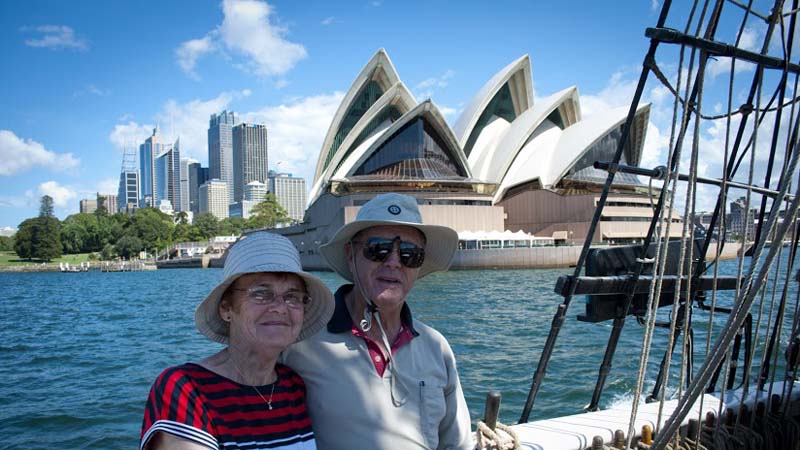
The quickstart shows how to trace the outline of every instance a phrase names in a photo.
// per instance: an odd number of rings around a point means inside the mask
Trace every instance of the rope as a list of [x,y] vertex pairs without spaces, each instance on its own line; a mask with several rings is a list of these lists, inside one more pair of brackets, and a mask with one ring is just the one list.
[[517,450],[521,449],[518,436],[515,431],[508,426],[501,423],[497,422],[495,430],[490,429],[483,421],[477,421],[476,433],[477,449],[482,450]]

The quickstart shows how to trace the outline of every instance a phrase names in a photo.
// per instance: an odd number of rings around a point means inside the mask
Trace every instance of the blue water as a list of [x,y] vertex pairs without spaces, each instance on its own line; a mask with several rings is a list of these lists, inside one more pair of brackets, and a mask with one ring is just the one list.
[[[192,315],[198,302],[221,277],[221,270],[200,269],[126,273],[56,273],[0,274],[0,427],[3,437],[0,448],[135,448],[138,442],[143,407],[151,382],[164,367],[202,358],[221,348],[196,332]],[[486,392],[493,389],[502,391],[501,421],[512,424],[518,419],[556,307],[563,299],[552,292],[557,277],[573,269],[556,270],[458,271],[434,274],[418,282],[408,301],[417,317],[441,331],[449,340],[457,358],[461,379],[473,419],[482,416]],[[578,412],[589,402],[611,323],[587,324],[573,320],[583,310],[583,298],[574,300],[531,416],[531,420]],[[630,395],[638,366],[642,328],[630,319],[626,325],[602,401],[604,406]],[[333,290],[344,281],[331,273],[318,274]],[[702,320],[695,332],[699,342],[703,327]],[[657,370],[657,361],[650,361],[650,371]],[[725,270],[736,270],[731,261]]]

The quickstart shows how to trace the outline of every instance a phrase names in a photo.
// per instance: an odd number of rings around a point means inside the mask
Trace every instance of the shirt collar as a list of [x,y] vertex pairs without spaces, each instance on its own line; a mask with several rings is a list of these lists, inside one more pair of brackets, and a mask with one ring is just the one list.
[[[345,300],[346,295],[354,288],[354,284],[344,284],[335,293],[335,309],[332,317],[327,325],[328,332],[337,333],[350,332],[352,328],[353,324],[350,313],[347,307]],[[410,308],[404,301],[401,311],[401,321],[409,330],[415,336],[420,335],[415,329],[413,325],[413,319]]]

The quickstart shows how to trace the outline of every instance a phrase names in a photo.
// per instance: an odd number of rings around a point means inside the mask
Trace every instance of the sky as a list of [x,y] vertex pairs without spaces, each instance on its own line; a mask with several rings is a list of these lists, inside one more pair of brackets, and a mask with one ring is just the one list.
[[[124,148],[135,149],[158,126],[167,143],[180,137],[182,156],[194,158],[207,167],[207,129],[210,114],[234,110],[241,121],[266,123],[269,135],[269,168],[303,177],[310,187],[320,148],[334,112],[359,71],[377,50],[384,47],[403,81],[419,101],[432,97],[451,125],[482,86],[498,71],[524,54],[530,54],[535,98],[542,98],[573,85],[579,88],[583,117],[629,103],[649,41],[644,36],[644,28],[655,25],[661,5],[657,0],[626,0],[613,7],[598,1],[549,2],[519,1],[472,2],[356,0],[346,2],[227,0],[106,1],[86,0],[77,2],[31,0],[24,2],[0,1],[0,49],[5,61],[0,80],[0,230],[16,227],[24,219],[37,216],[40,196],[51,195],[59,219],[78,212],[80,199],[93,198],[97,192],[116,194]],[[649,128],[646,150],[664,147],[668,129],[659,123]],[[646,95],[658,108],[672,104],[655,88]],[[654,108],[653,121],[663,119],[660,109]]]

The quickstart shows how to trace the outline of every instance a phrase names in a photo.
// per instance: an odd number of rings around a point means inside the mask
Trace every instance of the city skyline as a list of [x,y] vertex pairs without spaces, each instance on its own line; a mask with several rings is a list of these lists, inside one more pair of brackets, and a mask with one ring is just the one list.
[[[8,71],[0,76],[6,107],[0,119],[0,155],[15,162],[1,171],[0,227],[16,227],[24,218],[35,216],[41,194],[53,195],[59,219],[78,211],[78,201],[95,193],[117,193],[123,146],[137,146],[159,125],[166,143],[181,138],[182,153],[208,167],[206,137],[209,115],[226,109],[236,111],[243,121],[264,123],[270,131],[270,168],[310,180],[331,116],[360,65],[379,48],[387,48],[417,97],[432,98],[446,111],[452,124],[470,96],[497,70],[523,54],[531,54],[537,93],[544,95],[562,89],[564,84],[578,84],[583,93],[599,93],[614,86],[614,73],[636,71],[647,45],[642,30],[656,21],[658,5],[636,1],[622,11],[621,25],[609,27],[608,21],[620,14],[586,1],[578,15],[574,8],[537,8],[522,2],[509,2],[504,6],[463,3],[456,9],[442,4],[365,1],[342,5],[283,2],[122,2],[112,5],[94,0],[75,4],[38,0],[24,4],[0,4],[1,48],[31,74],[22,78]],[[145,15],[155,33],[142,33],[140,23],[130,18]],[[614,48],[616,42],[632,42],[631,47]],[[585,32],[601,36],[595,39],[581,37]],[[553,42],[559,34],[567,41]],[[565,61],[563,54],[576,54]],[[485,32],[473,33],[480,26]]]
[[[15,227],[24,219],[36,215],[40,196],[52,195],[60,219],[78,212],[79,200],[99,193],[117,193],[124,148],[136,148],[158,127],[166,144],[180,139],[182,157],[193,158],[208,168],[207,132],[210,114],[236,110],[237,122],[264,123],[269,131],[270,169],[304,178],[309,189],[322,142],[335,110],[360,66],[380,48],[386,48],[417,101],[432,98],[452,126],[473,94],[498,70],[527,53],[531,59],[535,100],[574,85],[580,90],[584,115],[629,103],[648,43],[643,30],[655,24],[660,7],[659,1],[628,1],[624,7],[609,8],[596,2],[543,6],[524,2],[440,4],[369,1],[338,4],[243,0],[180,2],[81,2],[74,4],[48,0],[37,0],[24,4],[0,3],[1,47],[16,69],[0,73],[0,93],[7,104],[0,116],[0,228]],[[668,140],[668,102],[653,85],[645,100],[655,102],[653,118],[657,129],[648,131],[648,149],[658,151]],[[130,18],[147,15],[154,33],[142,33],[138,22]],[[755,43],[762,30],[756,22],[749,35]],[[659,156],[645,154],[643,166]]]

